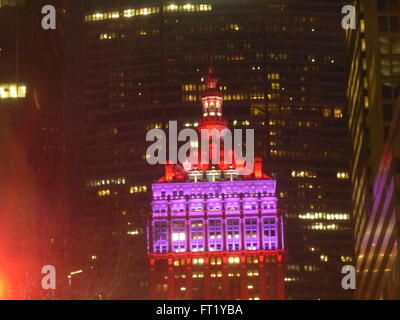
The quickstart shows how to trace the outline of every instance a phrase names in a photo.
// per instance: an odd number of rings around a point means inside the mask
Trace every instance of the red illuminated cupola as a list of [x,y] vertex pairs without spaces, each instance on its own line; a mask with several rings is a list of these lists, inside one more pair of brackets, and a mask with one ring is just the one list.
[[206,85],[206,89],[203,94],[201,99],[202,105],[202,109],[203,113],[199,125],[199,130],[204,129],[208,129],[210,130],[215,129],[220,131],[227,128],[227,121],[223,118],[222,113],[222,103],[223,101],[221,93],[217,86],[218,84],[218,79],[214,77],[214,71],[213,67],[209,67],[208,71],[208,75],[205,81]]

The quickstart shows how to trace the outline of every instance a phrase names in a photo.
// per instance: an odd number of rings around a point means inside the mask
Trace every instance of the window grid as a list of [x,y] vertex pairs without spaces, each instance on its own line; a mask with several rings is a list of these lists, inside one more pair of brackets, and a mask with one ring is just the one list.
[[204,251],[204,224],[203,220],[191,220],[190,236],[191,246],[191,251],[193,252]]
[[227,246],[229,251],[237,251],[241,249],[240,242],[241,241],[240,236],[240,224],[239,219],[227,219],[227,232],[226,230],[227,236]]

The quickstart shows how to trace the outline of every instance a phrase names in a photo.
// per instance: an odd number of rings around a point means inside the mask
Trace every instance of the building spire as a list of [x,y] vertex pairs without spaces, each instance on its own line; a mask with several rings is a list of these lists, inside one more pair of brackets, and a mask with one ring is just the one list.
[[214,68],[211,64],[208,68],[208,75],[206,81],[207,90],[208,89],[217,89],[218,79],[214,77]]

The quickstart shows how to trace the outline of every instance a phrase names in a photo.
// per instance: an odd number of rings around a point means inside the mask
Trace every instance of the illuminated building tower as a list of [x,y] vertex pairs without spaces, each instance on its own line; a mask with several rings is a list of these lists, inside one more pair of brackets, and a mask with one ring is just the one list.
[[[262,172],[262,159],[256,157],[253,173],[243,176],[239,175],[238,165],[227,165],[222,162],[218,165],[201,164],[182,169],[167,163],[164,177],[152,186],[153,196],[151,221],[149,225],[150,295],[152,299],[284,299],[284,250],[282,216],[277,212],[276,182]],[[198,129],[215,129],[220,131],[226,128],[226,122],[222,116],[222,96],[216,88],[217,81],[210,75],[206,81],[207,88],[202,97],[203,115]],[[210,151],[214,150],[214,145],[210,143]]]

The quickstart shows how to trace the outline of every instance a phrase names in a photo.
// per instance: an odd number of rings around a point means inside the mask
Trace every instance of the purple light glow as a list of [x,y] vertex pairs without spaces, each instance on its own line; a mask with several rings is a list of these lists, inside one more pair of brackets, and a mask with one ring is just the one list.
[[150,247],[154,253],[202,252],[272,250],[283,249],[283,231],[279,226],[282,218],[278,214],[275,193],[276,181],[270,180],[250,180],[206,182],[160,183],[153,184],[153,200],[152,205],[153,211],[151,225],[153,243]]

